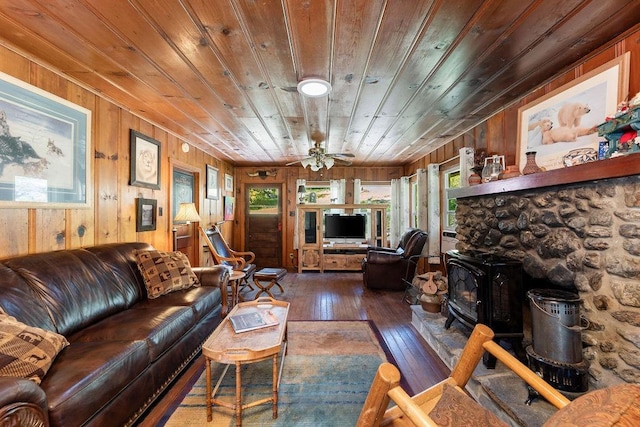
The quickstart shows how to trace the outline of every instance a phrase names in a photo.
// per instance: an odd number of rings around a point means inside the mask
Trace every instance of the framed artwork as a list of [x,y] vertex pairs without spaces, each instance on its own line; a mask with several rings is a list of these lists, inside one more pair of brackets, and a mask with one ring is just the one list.
[[137,198],[136,201],[136,232],[152,231],[156,230],[157,218],[157,200],[153,199]]
[[233,192],[233,176],[225,173],[224,187],[225,191],[229,192]]
[[231,196],[224,196],[224,219],[225,221],[234,219],[234,211],[235,197]]
[[218,174],[218,169],[211,166],[207,164],[206,167],[206,199],[219,200]]
[[132,129],[130,131],[130,185],[160,190],[160,143],[156,140],[144,135]]
[[195,178],[193,173],[175,169],[173,170],[172,185],[172,197],[173,201],[172,206],[172,219],[176,217],[181,203],[190,203],[194,202],[194,198]]
[[91,129],[91,111],[5,74],[0,72],[0,146],[2,150],[0,157],[0,207],[55,208],[89,208],[92,204],[92,177],[91,173],[92,153],[90,141]]
[[615,115],[618,104],[627,97],[629,83],[629,52],[607,63],[538,99],[518,109],[518,164],[521,171],[526,163],[526,152],[536,151],[536,163],[545,171],[574,165],[598,159],[598,147],[600,139],[597,134],[596,126],[604,122],[606,117]]

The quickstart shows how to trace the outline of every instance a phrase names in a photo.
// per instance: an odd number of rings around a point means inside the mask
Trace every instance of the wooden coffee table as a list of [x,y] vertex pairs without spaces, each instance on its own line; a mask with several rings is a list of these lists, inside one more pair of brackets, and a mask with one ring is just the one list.
[[[272,402],[273,418],[277,418],[278,390],[286,348],[286,329],[289,303],[264,297],[254,301],[238,303],[205,342],[202,347],[202,352],[205,359],[206,379],[206,396],[207,421],[212,421],[212,408],[214,404],[229,408],[234,409],[236,414],[236,426],[242,426],[242,410],[255,406]],[[272,395],[267,398],[260,399],[250,403],[242,404],[242,387],[241,368],[242,364],[254,363],[271,358],[273,362]],[[230,316],[256,310],[268,312],[279,320],[277,325],[240,333],[235,333],[229,320]],[[214,397],[230,365],[235,365],[235,374],[236,390],[235,403],[230,403]],[[227,365],[213,389],[211,382],[211,361]],[[282,352],[280,366],[278,370],[278,355]]]

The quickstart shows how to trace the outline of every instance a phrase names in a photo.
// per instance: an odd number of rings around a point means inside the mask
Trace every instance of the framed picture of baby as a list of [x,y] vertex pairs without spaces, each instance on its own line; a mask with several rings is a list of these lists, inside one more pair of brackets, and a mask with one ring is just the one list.
[[598,136],[596,126],[604,122],[607,118],[615,115],[619,103],[627,98],[629,84],[629,52],[589,72],[567,84],[518,109],[518,164],[521,171],[526,163],[526,152],[536,151],[536,163],[544,170],[550,170],[598,160],[598,152],[599,142],[604,139]]

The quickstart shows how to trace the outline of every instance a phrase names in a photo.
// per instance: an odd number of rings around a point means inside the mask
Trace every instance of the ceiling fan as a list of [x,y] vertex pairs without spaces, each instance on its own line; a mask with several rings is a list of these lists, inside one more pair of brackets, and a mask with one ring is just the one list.
[[321,145],[325,138],[324,134],[318,131],[314,131],[311,136],[311,138],[314,142],[314,146],[309,149],[308,157],[292,162],[286,164],[288,166],[299,163],[305,168],[310,165],[311,170],[315,172],[324,167],[330,169],[337,162],[345,166],[349,166],[352,162],[342,158],[344,157],[351,158],[356,157],[350,153],[326,153],[325,148]]

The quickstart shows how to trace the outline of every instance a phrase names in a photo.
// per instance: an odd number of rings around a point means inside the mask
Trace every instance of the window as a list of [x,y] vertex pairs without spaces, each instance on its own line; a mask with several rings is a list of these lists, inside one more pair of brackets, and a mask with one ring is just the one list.
[[360,204],[379,204],[386,205],[385,232],[388,241],[390,230],[391,199],[391,182],[361,182],[360,191]]
[[461,177],[459,168],[444,171],[443,201],[443,216],[442,225],[443,231],[455,232],[455,229],[457,224],[455,216],[455,212],[457,205],[457,200],[454,198],[447,198],[448,191],[447,190],[451,188],[460,188]]
[[279,210],[279,188],[259,188],[249,188],[249,215],[270,215],[277,214]]
[[391,184],[387,182],[361,182],[360,203],[363,204],[386,204],[389,208],[391,200]]
[[315,182],[307,181],[306,184],[306,191],[305,196],[308,203],[327,204],[331,204],[331,194],[329,182],[319,181]]

